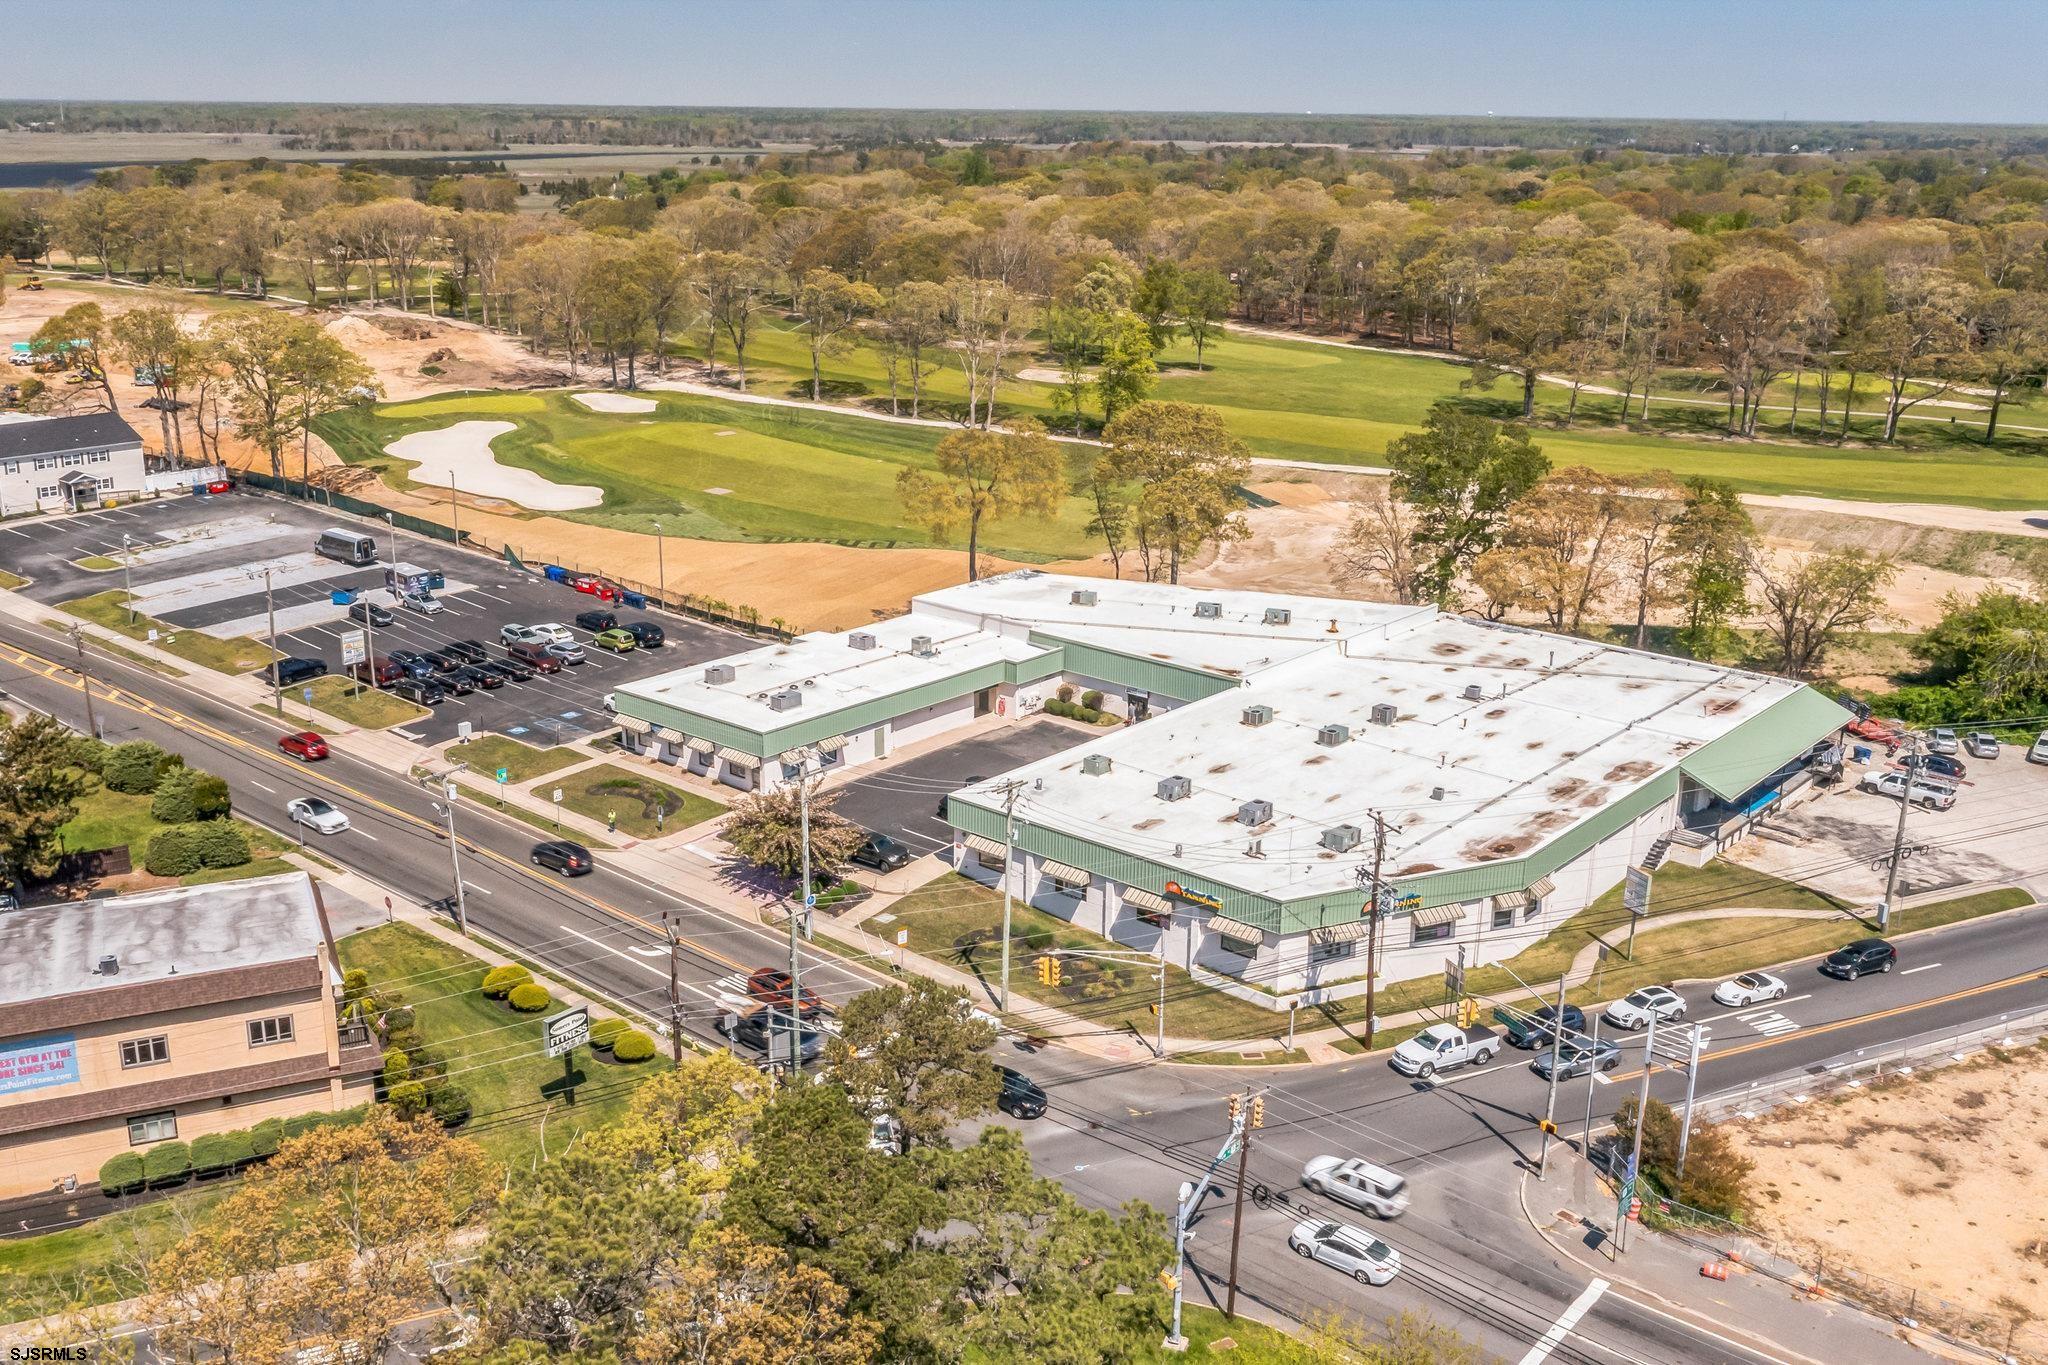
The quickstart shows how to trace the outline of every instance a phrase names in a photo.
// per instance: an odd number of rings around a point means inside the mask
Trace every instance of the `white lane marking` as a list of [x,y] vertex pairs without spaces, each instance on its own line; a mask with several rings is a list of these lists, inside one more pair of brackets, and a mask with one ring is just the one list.
[[[668,975],[667,970],[612,946],[566,925],[558,926],[565,932],[625,961],[665,980]],[[678,981],[679,988],[713,1003],[718,1003],[717,998],[689,982]],[[666,957],[666,949],[662,949],[662,955]]]
[[1800,1025],[1795,1021],[1775,1010],[1759,1011],[1744,1018],[1743,1022],[1765,1036],[1779,1036],[1799,1029]]
[[1744,1006],[1739,1008],[1728,1010],[1721,1014],[1706,1016],[1699,1022],[1706,1023],[1733,1016],[1738,1017],[1757,1010],[1775,1008],[1811,998],[1810,992]]
[[1596,1072],[1592,1074],[1591,1079],[1601,1085],[1611,1085],[1614,1083],[1611,1078],[1604,1074]]
[[251,784],[264,791],[272,794],[276,794],[275,789],[259,781],[251,779]]
[[473,588],[468,590],[475,595],[486,597],[498,602],[510,604],[510,599],[485,591],[480,588]]
[[379,841],[375,836],[370,834],[365,831],[351,827],[353,831],[358,834],[363,838],[373,842]]
[[1926,964],[1912,968],[1903,970],[1900,974],[1903,976],[1934,969],[1944,964],[1938,962],[1936,963]]
[[21,538],[34,540],[33,537],[18,529],[9,527],[11,528],[0,528],[5,529],[8,533],[13,534]]
[[1520,1365],[1541,1365],[1609,1286],[1607,1280],[1593,1279],[1573,1302],[1521,1359]]
[[643,957],[658,958],[665,958],[668,954],[668,949],[664,947],[642,946],[634,946],[631,951]]
[[464,884],[466,890],[480,893],[488,896],[494,894],[489,888],[466,882]]

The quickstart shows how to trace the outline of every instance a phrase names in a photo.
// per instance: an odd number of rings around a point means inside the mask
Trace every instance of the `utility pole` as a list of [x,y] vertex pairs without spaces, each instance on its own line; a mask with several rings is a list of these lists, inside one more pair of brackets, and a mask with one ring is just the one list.
[[1373,1045],[1376,1022],[1377,949],[1379,922],[1387,908],[1382,876],[1386,839],[1386,824],[1378,811],[1369,812],[1374,828],[1374,849],[1370,880],[1371,897],[1366,908],[1368,920],[1367,939],[1368,946],[1366,970],[1367,980],[1366,1003],[1367,1010],[1365,1047],[1369,1052]]
[[[1587,1075],[1587,1093],[1585,1119],[1581,1141],[1581,1152],[1583,1156],[1590,1152],[1590,1132],[1594,1107],[1595,1067],[1589,1067]],[[1593,1051],[1597,1055],[1598,1034],[1601,1017],[1597,1012],[1593,1017],[1591,1039]]]
[[1651,1073],[1654,1062],[1654,1045],[1658,1021],[1653,1013],[1647,1028],[1637,1106],[1634,1123],[1633,1147],[1621,1196],[1618,1203],[1616,1233],[1618,1250],[1626,1252],[1629,1203],[1635,1196],[1639,1178],[1641,1146]]
[[657,600],[666,608],[665,579],[665,562],[664,535],[661,522],[657,519],[653,522],[657,539]]
[[122,537],[122,564],[124,579],[124,604],[127,610],[127,619],[131,630],[135,622],[135,611],[133,603],[131,562],[131,535],[125,532]]
[[466,897],[459,856],[459,840],[457,835],[455,818],[456,800],[456,787],[452,777],[447,780],[444,790],[445,802],[433,802],[437,814],[441,815],[445,822],[449,843],[454,884],[454,900],[459,928],[466,938],[469,934],[466,913]]
[[679,959],[680,943],[667,911],[662,914],[663,931],[668,945],[668,996],[672,1051],[672,1069],[679,1071],[681,1066],[681,1018],[679,984]]
[[459,504],[457,496],[456,476],[451,469],[450,480],[451,533],[455,545],[459,547],[461,543],[459,527]]
[[799,919],[807,921],[810,907],[816,898],[813,893],[809,812],[810,790],[810,755],[807,750],[802,760],[799,781],[801,848],[801,878],[800,905],[792,907],[789,922],[790,976],[791,980],[790,1065],[799,1074],[802,1069],[801,1046],[802,1032],[801,973]]
[[1013,781],[1003,784],[1005,830],[1002,878],[1003,894],[999,996],[999,1008],[1006,1013],[1010,1008],[1010,992],[1012,905],[1012,863],[1014,855],[1014,806],[1022,782]]
[[[1545,1118],[1543,1122],[1538,1174],[1539,1182],[1547,1180],[1547,1158],[1552,1136],[1556,1131],[1555,1115],[1562,1041],[1564,1030],[1564,1014],[1567,973],[1561,972],[1556,1003],[1550,1023],[1552,1035],[1551,1060]],[[1592,1064],[1589,1060],[1589,1076]]]
[[281,722],[285,717],[282,703],[281,680],[281,671],[278,666],[281,656],[277,646],[277,636],[275,616],[272,569],[266,568],[264,574],[269,643],[274,655],[271,666],[273,681],[274,705]]
[[1162,934],[1159,945],[1159,956],[1157,972],[1159,987],[1159,998],[1156,1010],[1156,1027],[1155,1058],[1164,1059],[1164,1049],[1167,970],[1166,955],[1166,939]]
[[81,680],[84,696],[89,734],[96,739],[100,737],[93,701],[92,682],[86,659],[82,636],[78,625],[74,623],[70,628],[70,632],[78,660],[77,667]]
[[1263,1126],[1264,1098],[1263,1093],[1253,1093],[1244,1104],[1246,1108],[1238,1151],[1238,1166],[1225,1314],[1226,1320],[1234,1320],[1235,1300],[1237,1295],[1238,1265],[1248,1156],[1251,1144],[1251,1131]]
[[1243,1134],[1246,1115],[1238,1096],[1233,1096],[1231,1131],[1197,1183],[1182,1183],[1175,1216],[1175,1266],[1169,1277],[1172,1293],[1172,1310],[1170,1330],[1163,1344],[1167,1350],[1184,1351],[1187,1343],[1182,1333],[1183,1290],[1186,1267],[1185,1245],[1188,1237],[1188,1224],[1212,1186],[1216,1170],[1232,1156]]
[[1696,1079],[1703,1042],[1700,1025],[1691,1025],[1690,1030],[1690,1053],[1687,1065],[1687,1086],[1682,1116],[1674,1182],[1681,1182],[1688,1152],[1694,1105]]
[[1911,807],[1911,788],[1917,769],[1912,766],[1913,759],[1918,756],[1919,738],[1917,733],[1908,736],[1906,750],[1905,787],[1901,794],[1900,804],[1888,869],[1884,896],[1879,908],[1878,927],[1881,933],[1889,929],[1902,860],[1908,812]]

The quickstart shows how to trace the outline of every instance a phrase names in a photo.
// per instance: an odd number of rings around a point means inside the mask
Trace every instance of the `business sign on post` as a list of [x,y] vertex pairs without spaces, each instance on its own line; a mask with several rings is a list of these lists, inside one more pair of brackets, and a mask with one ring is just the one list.
[[1653,874],[1637,865],[1626,870],[1624,897],[1625,907],[1632,916],[1641,917],[1648,911]]
[[367,657],[363,633],[359,631],[351,631],[341,636],[341,657],[344,668],[364,662]]
[[561,1056],[589,1042],[589,1024],[587,1007],[578,1006],[550,1017],[545,1026],[546,1055],[551,1058]]
[[4,1095],[78,1082],[79,1072],[75,1035],[66,1033],[18,1040],[0,1044],[0,1095]]

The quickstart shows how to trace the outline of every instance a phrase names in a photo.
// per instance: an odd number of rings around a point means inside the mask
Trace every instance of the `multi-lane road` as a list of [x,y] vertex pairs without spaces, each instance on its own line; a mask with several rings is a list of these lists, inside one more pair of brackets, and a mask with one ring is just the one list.
[[[1523,1164],[1533,1162],[1548,1088],[1513,1051],[1489,1067],[1415,1083],[1370,1056],[1341,1066],[1261,1070],[1110,1062],[1054,1047],[1020,1064],[1051,1091],[1051,1113],[1026,1131],[1037,1164],[1090,1201],[1112,1206],[1134,1198],[1171,1208],[1179,1182],[1197,1176],[1226,1136],[1225,1094],[1258,1086],[1267,1094],[1266,1121],[1250,1156],[1250,1179],[1281,1197],[1245,1211],[1239,1284],[1252,1309],[1295,1319],[1330,1309],[1369,1319],[1419,1307],[1513,1361],[1753,1361],[1794,1357],[1672,1312],[1618,1285],[1595,1290],[1592,1270],[1553,1253],[1525,1222],[1517,1190]],[[665,915],[679,934],[684,1031],[715,1042],[716,983],[734,972],[787,958],[786,938],[689,900],[600,856],[597,873],[568,883],[529,865],[535,830],[478,802],[464,802],[460,831],[469,917],[479,931],[659,1020],[668,1014]],[[1720,1010],[1701,988],[1687,991],[1689,1021],[1708,1027],[1701,1093],[1732,1092],[1905,1038],[1961,1031],[1984,1021],[2048,1007],[2048,957],[2039,946],[2048,911],[2033,909],[1902,940],[1900,970],[1854,982],[1832,981],[1803,964],[1784,971],[1789,995],[1755,1010]],[[355,828],[317,843],[320,856],[417,901],[435,900],[451,888],[450,856],[428,790],[343,750],[323,764],[301,765],[278,754],[276,725],[193,686],[98,654],[92,657],[99,727],[107,739],[151,738],[228,779],[242,815],[284,830],[284,802],[317,793],[348,811]],[[1365,1156],[1403,1172],[1415,1193],[1412,1211],[1385,1234],[1404,1254],[1404,1274],[1386,1289],[1368,1290],[1287,1252],[1285,1230],[1306,1211],[1356,1219],[1297,1185],[1302,1162],[1321,1153]],[[85,701],[69,661],[48,634],[0,622],[0,690],[84,727]],[[1635,1088],[1642,1048],[1624,1037],[1624,1063],[1606,1078],[1566,1083],[1556,1109],[1567,1136],[1600,1126]],[[1228,1253],[1230,1209],[1219,1197],[1205,1213],[1191,1247],[1190,1298],[1216,1295]],[[841,1001],[878,979],[836,958],[805,953],[806,984]],[[1652,1094],[1679,1099],[1683,1078],[1665,1070],[1652,1074]],[[1890,1343],[1873,1331],[1859,1351],[1881,1361]],[[1554,1173],[1578,1158],[1553,1152]]]

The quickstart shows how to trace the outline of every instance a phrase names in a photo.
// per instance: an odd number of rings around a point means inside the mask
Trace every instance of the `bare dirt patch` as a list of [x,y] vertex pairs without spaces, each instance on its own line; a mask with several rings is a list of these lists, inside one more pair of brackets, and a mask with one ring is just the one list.
[[1966,1305],[2032,1319],[2048,1317],[2048,1265],[2038,1255],[2048,1233],[2048,1170],[2042,1166],[2042,1133],[2036,1117],[2048,1106],[2048,1053],[2036,1047],[1788,1108],[1734,1127],[1739,1147],[1754,1162],[1760,1224],[1775,1240],[1824,1252],[1827,1260]]

